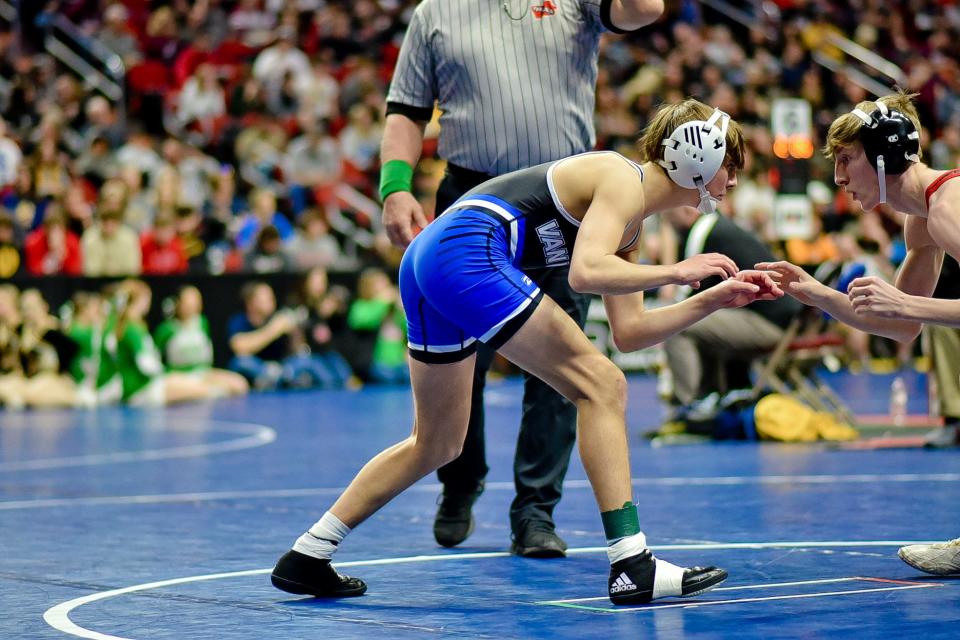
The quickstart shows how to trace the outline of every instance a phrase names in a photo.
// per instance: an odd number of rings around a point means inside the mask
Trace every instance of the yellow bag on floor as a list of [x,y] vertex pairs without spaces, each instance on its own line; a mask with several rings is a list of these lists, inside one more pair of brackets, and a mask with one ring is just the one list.
[[755,409],[755,426],[759,439],[786,442],[812,442],[818,440],[818,432],[812,422],[814,411],[805,405],[791,397],[782,394],[774,393],[761,398]]
[[822,412],[817,412],[794,398],[782,394],[774,393],[761,398],[756,406],[754,414],[756,432],[760,439],[784,442],[812,442],[820,439],[837,441],[857,439],[859,433],[849,425],[838,423],[832,415]]
[[831,441],[845,441],[856,440],[859,436],[859,432],[849,425],[837,421],[833,415],[823,412],[815,412],[812,421],[819,435],[820,439]]

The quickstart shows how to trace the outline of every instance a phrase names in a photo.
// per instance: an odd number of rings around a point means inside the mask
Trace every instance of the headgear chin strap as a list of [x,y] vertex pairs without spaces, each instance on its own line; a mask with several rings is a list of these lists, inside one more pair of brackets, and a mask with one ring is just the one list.
[[869,162],[877,170],[879,189],[879,203],[886,203],[886,175],[900,175],[913,163],[919,162],[919,134],[912,120],[899,111],[891,109],[881,101],[876,101],[877,109],[869,114],[858,108],[850,112],[864,123],[858,134]]
[[726,156],[726,135],[730,119],[729,115],[716,108],[708,120],[697,120],[686,122],[675,129],[670,136],[662,141],[664,148],[663,159],[657,161],[667,172],[672,181],[683,188],[697,189],[700,195],[700,201],[697,208],[702,213],[714,213],[719,200],[710,194],[706,186],[715,176],[721,167]]
[[707,189],[706,186],[702,180],[698,180],[697,186],[700,196],[700,200],[697,207],[698,211],[702,214],[710,214],[716,212],[719,199],[712,196]]

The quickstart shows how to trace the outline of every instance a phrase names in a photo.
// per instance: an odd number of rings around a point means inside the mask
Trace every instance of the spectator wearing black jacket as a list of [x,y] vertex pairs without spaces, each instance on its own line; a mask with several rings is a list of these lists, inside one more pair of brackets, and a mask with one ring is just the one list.
[[[674,400],[682,406],[715,392],[722,394],[749,384],[749,365],[757,357],[772,349],[783,336],[785,329],[803,306],[788,296],[776,300],[755,302],[741,308],[720,310],[673,336],[664,343],[667,363],[672,374]],[[685,207],[670,211],[665,217],[676,232],[678,260],[702,253],[720,253],[728,256],[742,269],[751,269],[755,263],[774,260],[770,249],[754,235],[719,213],[701,216],[695,208]],[[714,277],[701,282],[699,292],[718,284],[719,279]],[[684,297],[696,292],[683,287],[678,295]]]

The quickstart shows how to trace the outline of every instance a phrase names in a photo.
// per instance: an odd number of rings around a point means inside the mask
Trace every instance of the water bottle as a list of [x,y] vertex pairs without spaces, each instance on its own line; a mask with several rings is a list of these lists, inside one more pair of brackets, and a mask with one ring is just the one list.
[[889,413],[895,426],[903,426],[907,414],[908,396],[906,384],[902,376],[896,376],[891,385],[889,405]]

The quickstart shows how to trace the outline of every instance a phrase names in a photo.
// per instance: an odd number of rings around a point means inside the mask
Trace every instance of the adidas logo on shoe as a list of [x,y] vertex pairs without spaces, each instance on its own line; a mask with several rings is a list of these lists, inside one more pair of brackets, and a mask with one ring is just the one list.
[[648,548],[637,555],[620,560],[612,564],[608,582],[610,600],[616,605],[632,605],[645,604],[657,599],[673,596],[693,596],[709,590],[727,579],[727,571],[713,567],[679,567],[655,558]]
[[633,591],[637,590],[637,586],[631,581],[628,575],[624,572],[614,581],[609,590],[611,594],[620,593],[628,591]]

